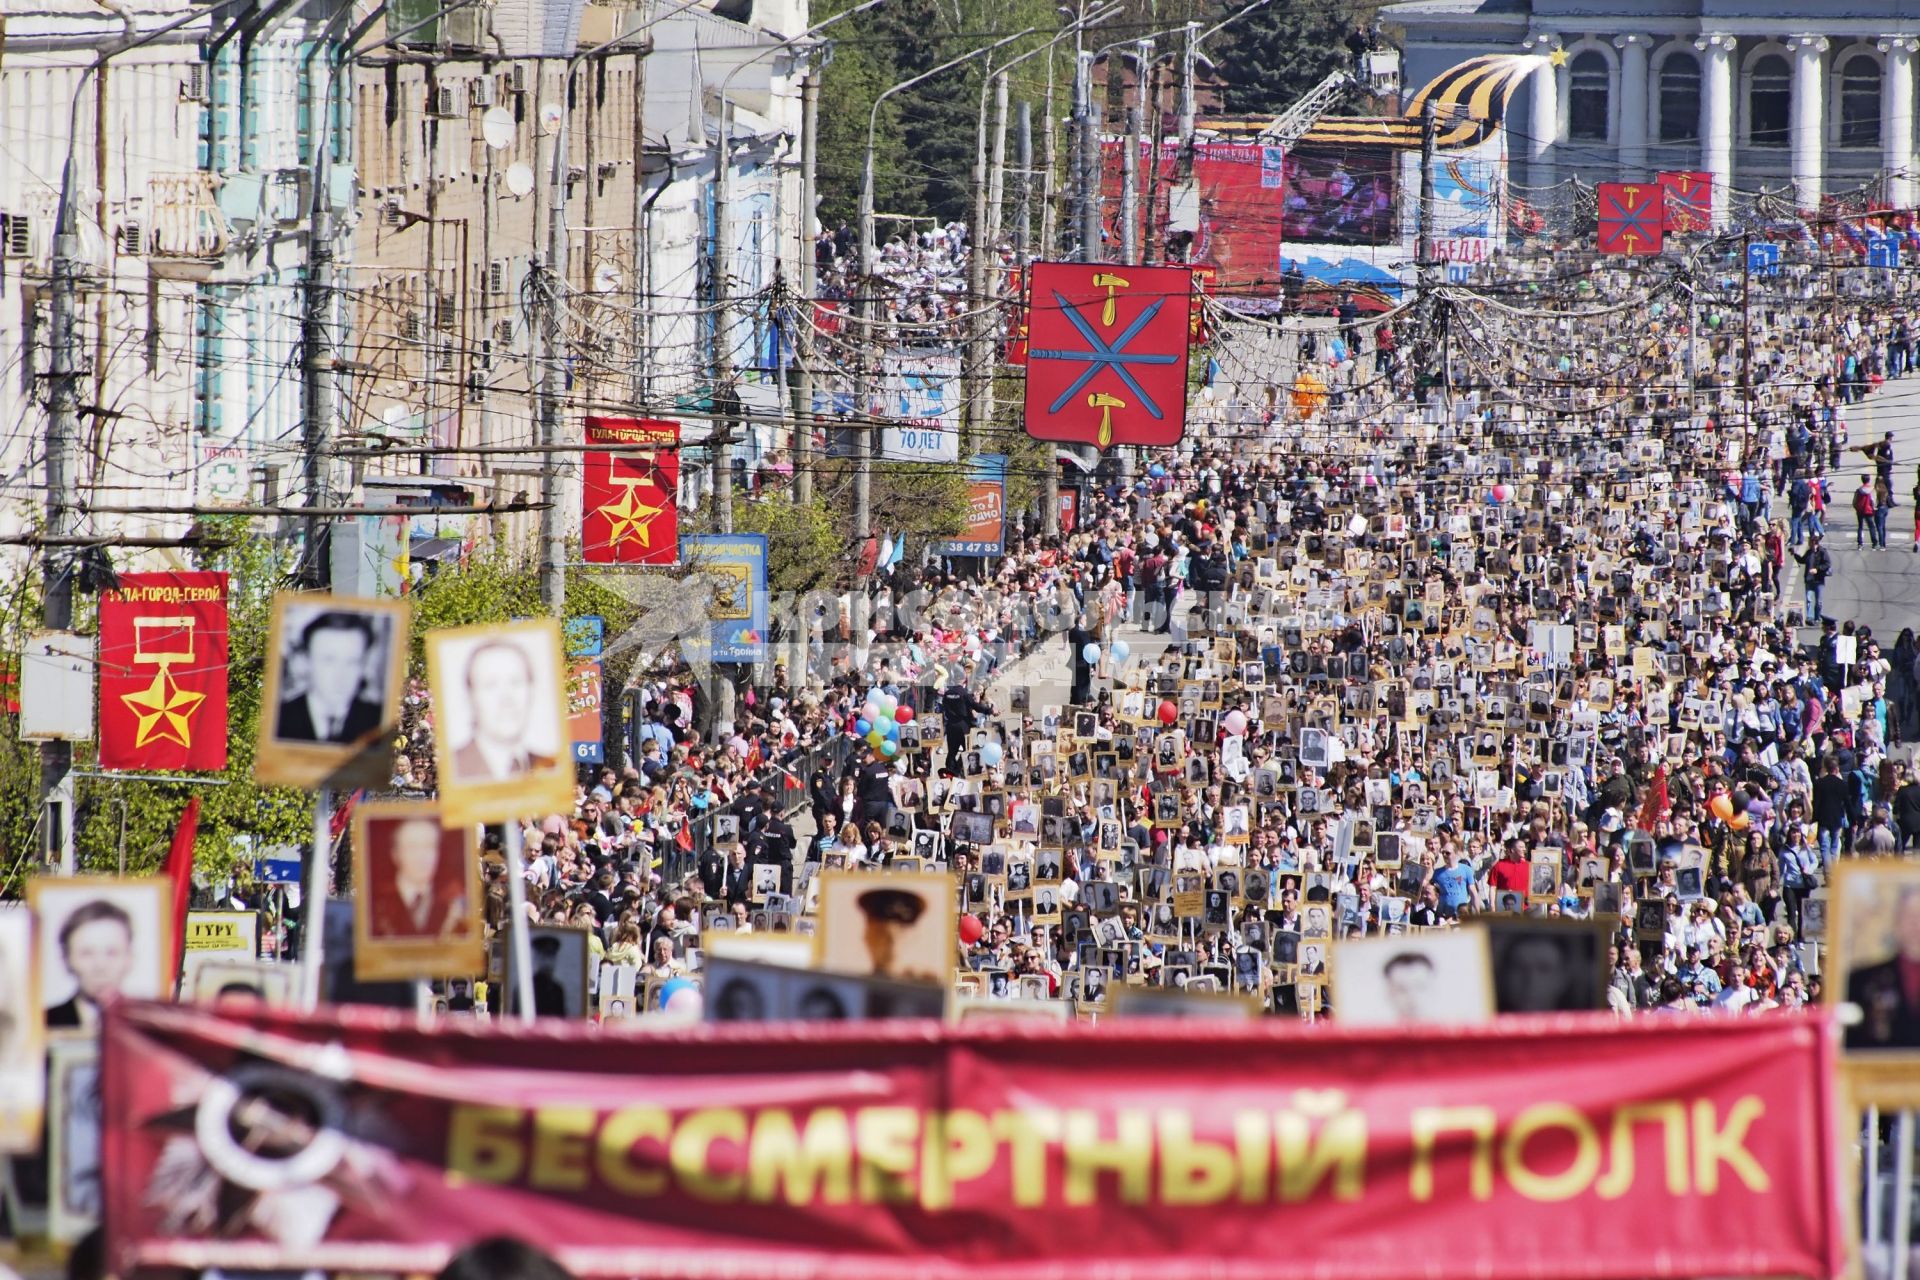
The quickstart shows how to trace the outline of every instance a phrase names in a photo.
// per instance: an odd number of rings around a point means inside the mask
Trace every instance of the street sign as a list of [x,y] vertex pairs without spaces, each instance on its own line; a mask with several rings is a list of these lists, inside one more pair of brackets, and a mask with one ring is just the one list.
[[1770,276],[1779,274],[1781,253],[1779,245],[1765,242],[1749,243],[1747,250],[1747,269],[1751,274],[1761,276]]

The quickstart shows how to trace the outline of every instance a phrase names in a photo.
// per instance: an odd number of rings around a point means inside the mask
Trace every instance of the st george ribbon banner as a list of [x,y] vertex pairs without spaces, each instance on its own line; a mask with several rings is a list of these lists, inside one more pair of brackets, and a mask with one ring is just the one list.
[[105,1021],[102,1164],[112,1260],[121,1275],[143,1267],[433,1272],[464,1244],[504,1232],[527,1238],[579,1276],[988,1277],[1004,1280],[1067,1276],[1515,1280],[1839,1274],[1843,1247],[1830,1024],[1818,1015],[1619,1021],[1600,1015],[1546,1015],[1427,1034],[1176,1020],[1070,1027],[915,1022],[719,1025],[663,1034],[576,1026],[435,1022],[374,1010],[285,1011],[122,1002]]

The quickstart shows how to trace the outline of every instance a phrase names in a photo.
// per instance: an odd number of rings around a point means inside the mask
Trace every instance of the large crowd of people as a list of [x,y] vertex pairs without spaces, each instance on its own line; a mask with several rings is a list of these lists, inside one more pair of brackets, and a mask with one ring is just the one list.
[[[1500,260],[1501,289],[1475,276],[1381,318],[1285,328],[1286,341],[1240,346],[1228,325],[1187,440],[1087,489],[1073,530],[1051,537],[1023,524],[987,573],[930,560],[885,573],[811,644],[805,671],[773,665],[740,693],[737,721],[717,724],[688,671],[648,673],[639,693],[638,757],[584,781],[576,811],[527,826],[529,910],[538,921],[588,925],[596,957],[656,976],[698,974],[702,935],[723,915],[739,930],[806,932],[808,885],[827,870],[928,864],[952,872],[973,930],[953,959],[968,994],[1050,996],[1099,1012],[1118,987],[1177,986],[1251,995],[1270,1011],[1341,1012],[1323,977],[1328,943],[1446,927],[1484,914],[1608,921],[1606,987],[1553,997],[1631,1012],[1792,1008],[1820,996],[1823,886],[1839,858],[1920,846],[1920,781],[1894,753],[1920,730],[1914,631],[1891,638],[1823,611],[1837,501],[1854,504],[1860,546],[1887,544],[1888,515],[1905,497],[1891,438],[1854,442],[1849,409],[1915,363],[1906,281],[1877,272],[1824,270],[1806,242],[1757,288],[1728,254],[1706,253],[1670,279],[1563,251]],[[898,287],[937,313],[966,241],[946,228],[889,246]],[[855,725],[876,698],[905,710],[883,749]],[[1304,404],[1287,389],[1303,365],[1323,372],[1326,397]],[[430,785],[418,737],[394,784]],[[737,815],[738,840],[711,841],[709,814]],[[846,254],[822,239],[827,286]],[[491,920],[507,910],[496,871]]]

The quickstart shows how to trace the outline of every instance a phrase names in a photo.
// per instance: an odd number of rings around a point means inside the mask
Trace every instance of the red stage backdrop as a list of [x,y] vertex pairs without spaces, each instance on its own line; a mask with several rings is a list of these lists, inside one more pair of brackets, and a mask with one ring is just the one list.
[[676,493],[679,470],[679,426],[677,422],[589,416],[585,424],[586,442],[591,445],[634,445],[634,453],[589,452],[584,455],[582,540],[584,562],[597,564],[673,565],[678,559]]
[[141,771],[220,770],[228,759],[228,579],[225,573],[122,573],[117,590],[102,593],[99,608],[99,762],[103,769]]
[[128,1003],[111,1010],[104,1030],[104,1216],[118,1273],[141,1267],[433,1272],[461,1245],[505,1231],[529,1239],[581,1277],[777,1276],[798,1280],[1035,1280],[1072,1275],[1249,1280],[1530,1280],[1839,1274],[1844,1252],[1829,1022],[1816,1015],[1619,1022],[1602,1015],[1553,1015],[1426,1035],[1179,1020],[1075,1028],[905,1022],[718,1026],[661,1035],[549,1022],[419,1026],[414,1016],[359,1009],[317,1014]]
[[1031,264],[1028,294],[1028,335],[1025,419],[1028,434],[1037,439],[1092,444],[1103,450],[1116,445],[1171,445],[1183,435],[1193,277],[1190,268],[1053,262]]

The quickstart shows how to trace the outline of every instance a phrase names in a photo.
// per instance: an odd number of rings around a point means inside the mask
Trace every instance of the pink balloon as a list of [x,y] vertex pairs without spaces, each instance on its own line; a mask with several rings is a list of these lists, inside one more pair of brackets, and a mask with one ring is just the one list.
[[1248,725],[1248,719],[1243,711],[1237,709],[1227,713],[1222,719],[1221,726],[1230,736],[1241,736],[1246,732]]

